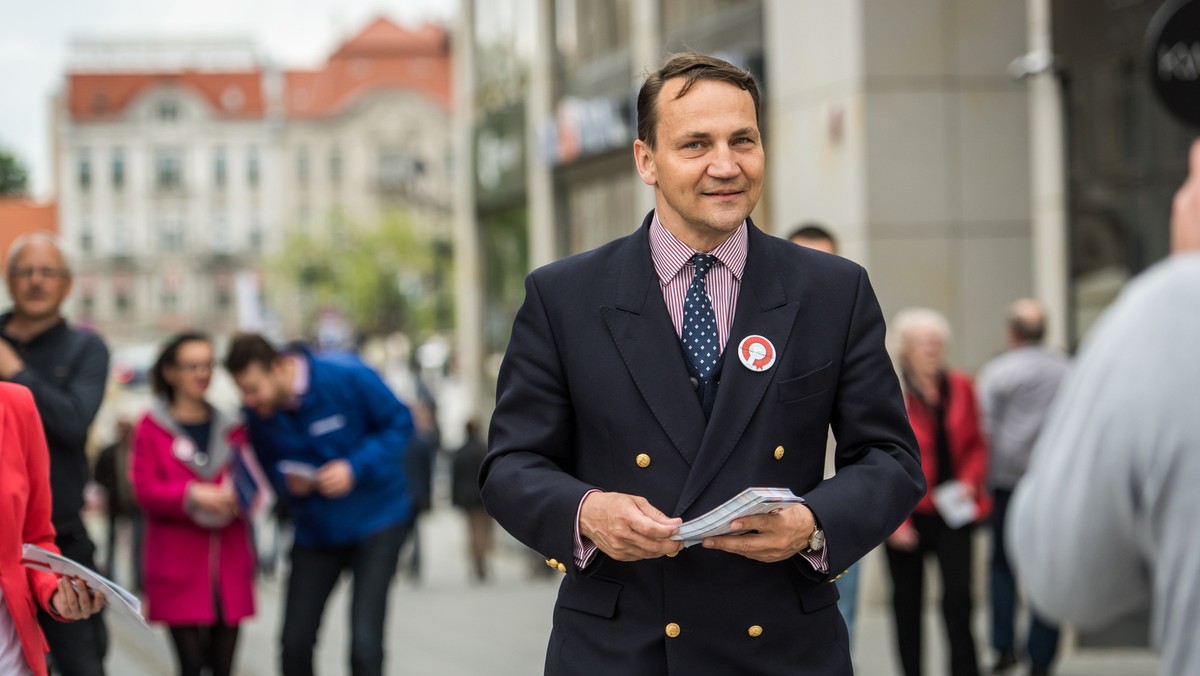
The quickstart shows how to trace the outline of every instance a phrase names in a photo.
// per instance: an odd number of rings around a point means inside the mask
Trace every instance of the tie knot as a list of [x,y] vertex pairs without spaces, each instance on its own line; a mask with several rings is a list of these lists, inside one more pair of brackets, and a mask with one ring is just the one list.
[[695,269],[695,276],[700,279],[704,279],[708,271],[710,270],[716,259],[714,255],[708,254],[695,254],[692,259]]

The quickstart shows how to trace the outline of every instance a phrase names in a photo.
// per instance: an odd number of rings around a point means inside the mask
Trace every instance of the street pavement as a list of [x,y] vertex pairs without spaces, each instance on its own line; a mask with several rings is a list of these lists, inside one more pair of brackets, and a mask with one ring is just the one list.
[[[540,674],[559,574],[545,575],[539,559],[500,531],[491,582],[481,585],[469,583],[465,555],[465,525],[459,514],[447,506],[439,506],[421,521],[423,576],[417,584],[400,571],[391,591],[386,640],[385,673],[391,676],[529,676]],[[277,641],[282,611],[282,574],[259,581],[257,617],[243,624],[238,648],[236,673],[242,676],[267,676],[277,674]],[[110,616],[111,645],[107,671],[114,676],[161,676],[175,673],[168,636],[160,626],[147,631]],[[865,676],[894,676],[900,674],[895,664],[891,617],[882,597],[863,601],[853,653],[856,673]],[[1076,648],[1069,639],[1055,673],[1061,676],[1154,676],[1158,661],[1145,650]],[[332,676],[349,673],[347,658],[348,620],[347,587],[345,579],[329,602],[317,648],[317,673]],[[926,674],[940,674],[945,665],[943,631],[935,602],[929,602],[926,615]],[[980,643],[981,668],[992,663],[986,643],[984,604],[978,603],[975,637]],[[880,576],[878,551],[867,559],[865,575]]]

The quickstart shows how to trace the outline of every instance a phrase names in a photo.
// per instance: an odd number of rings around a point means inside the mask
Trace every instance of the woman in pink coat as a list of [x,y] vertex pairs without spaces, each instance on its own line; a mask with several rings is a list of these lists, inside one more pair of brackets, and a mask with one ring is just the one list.
[[213,408],[205,399],[215,365],[213,345],[203,334],[187,333],[173,338],[165,347],[152,370],[152,384],[159,401],[141,420],[134,434],[131,471],[134,493],[145,515],[144,578],[148,619],[169,625],[182,676],[198,675],[207,669],[215,676],[230,675],[240,621],[253,614],[254,557],[248,528],[232,489],[231,466],[247,442],[242,425]]

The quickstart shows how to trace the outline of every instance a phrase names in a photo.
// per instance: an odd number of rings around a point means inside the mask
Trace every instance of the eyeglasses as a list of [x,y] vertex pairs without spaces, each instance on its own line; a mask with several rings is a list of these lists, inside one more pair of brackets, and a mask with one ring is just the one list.
[[10,273],[13,277],[20,279],[30,279],[36,274],[46,279],[64,279],[70,276],[69,270],[61,268],[45,267],[47,266],[37,267],[28,266],[24,267],[17,267],[11,268]]

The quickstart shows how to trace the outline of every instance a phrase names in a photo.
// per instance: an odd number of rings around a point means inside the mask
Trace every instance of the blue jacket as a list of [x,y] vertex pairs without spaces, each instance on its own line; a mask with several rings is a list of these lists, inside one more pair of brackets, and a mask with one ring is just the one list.
[[[301,350],[310,367],[310,385],[297,410],[282,410],[265,419],[246,408],[249,437],[262,465],[269,474],[279,494],[286,497],[295,526],[295,542],[306,547],[335,547],[355,544],[385,528],[411,519],[411,497],[403,457],[414,428],[410,413],[375,372],[353,355],[345,354],[316,356]],[[334,500],[315,493],[301,498],[287,492],[277,465],[284,459],[318,466],[341,457],[349,460],[356,480],[352,492]]]

